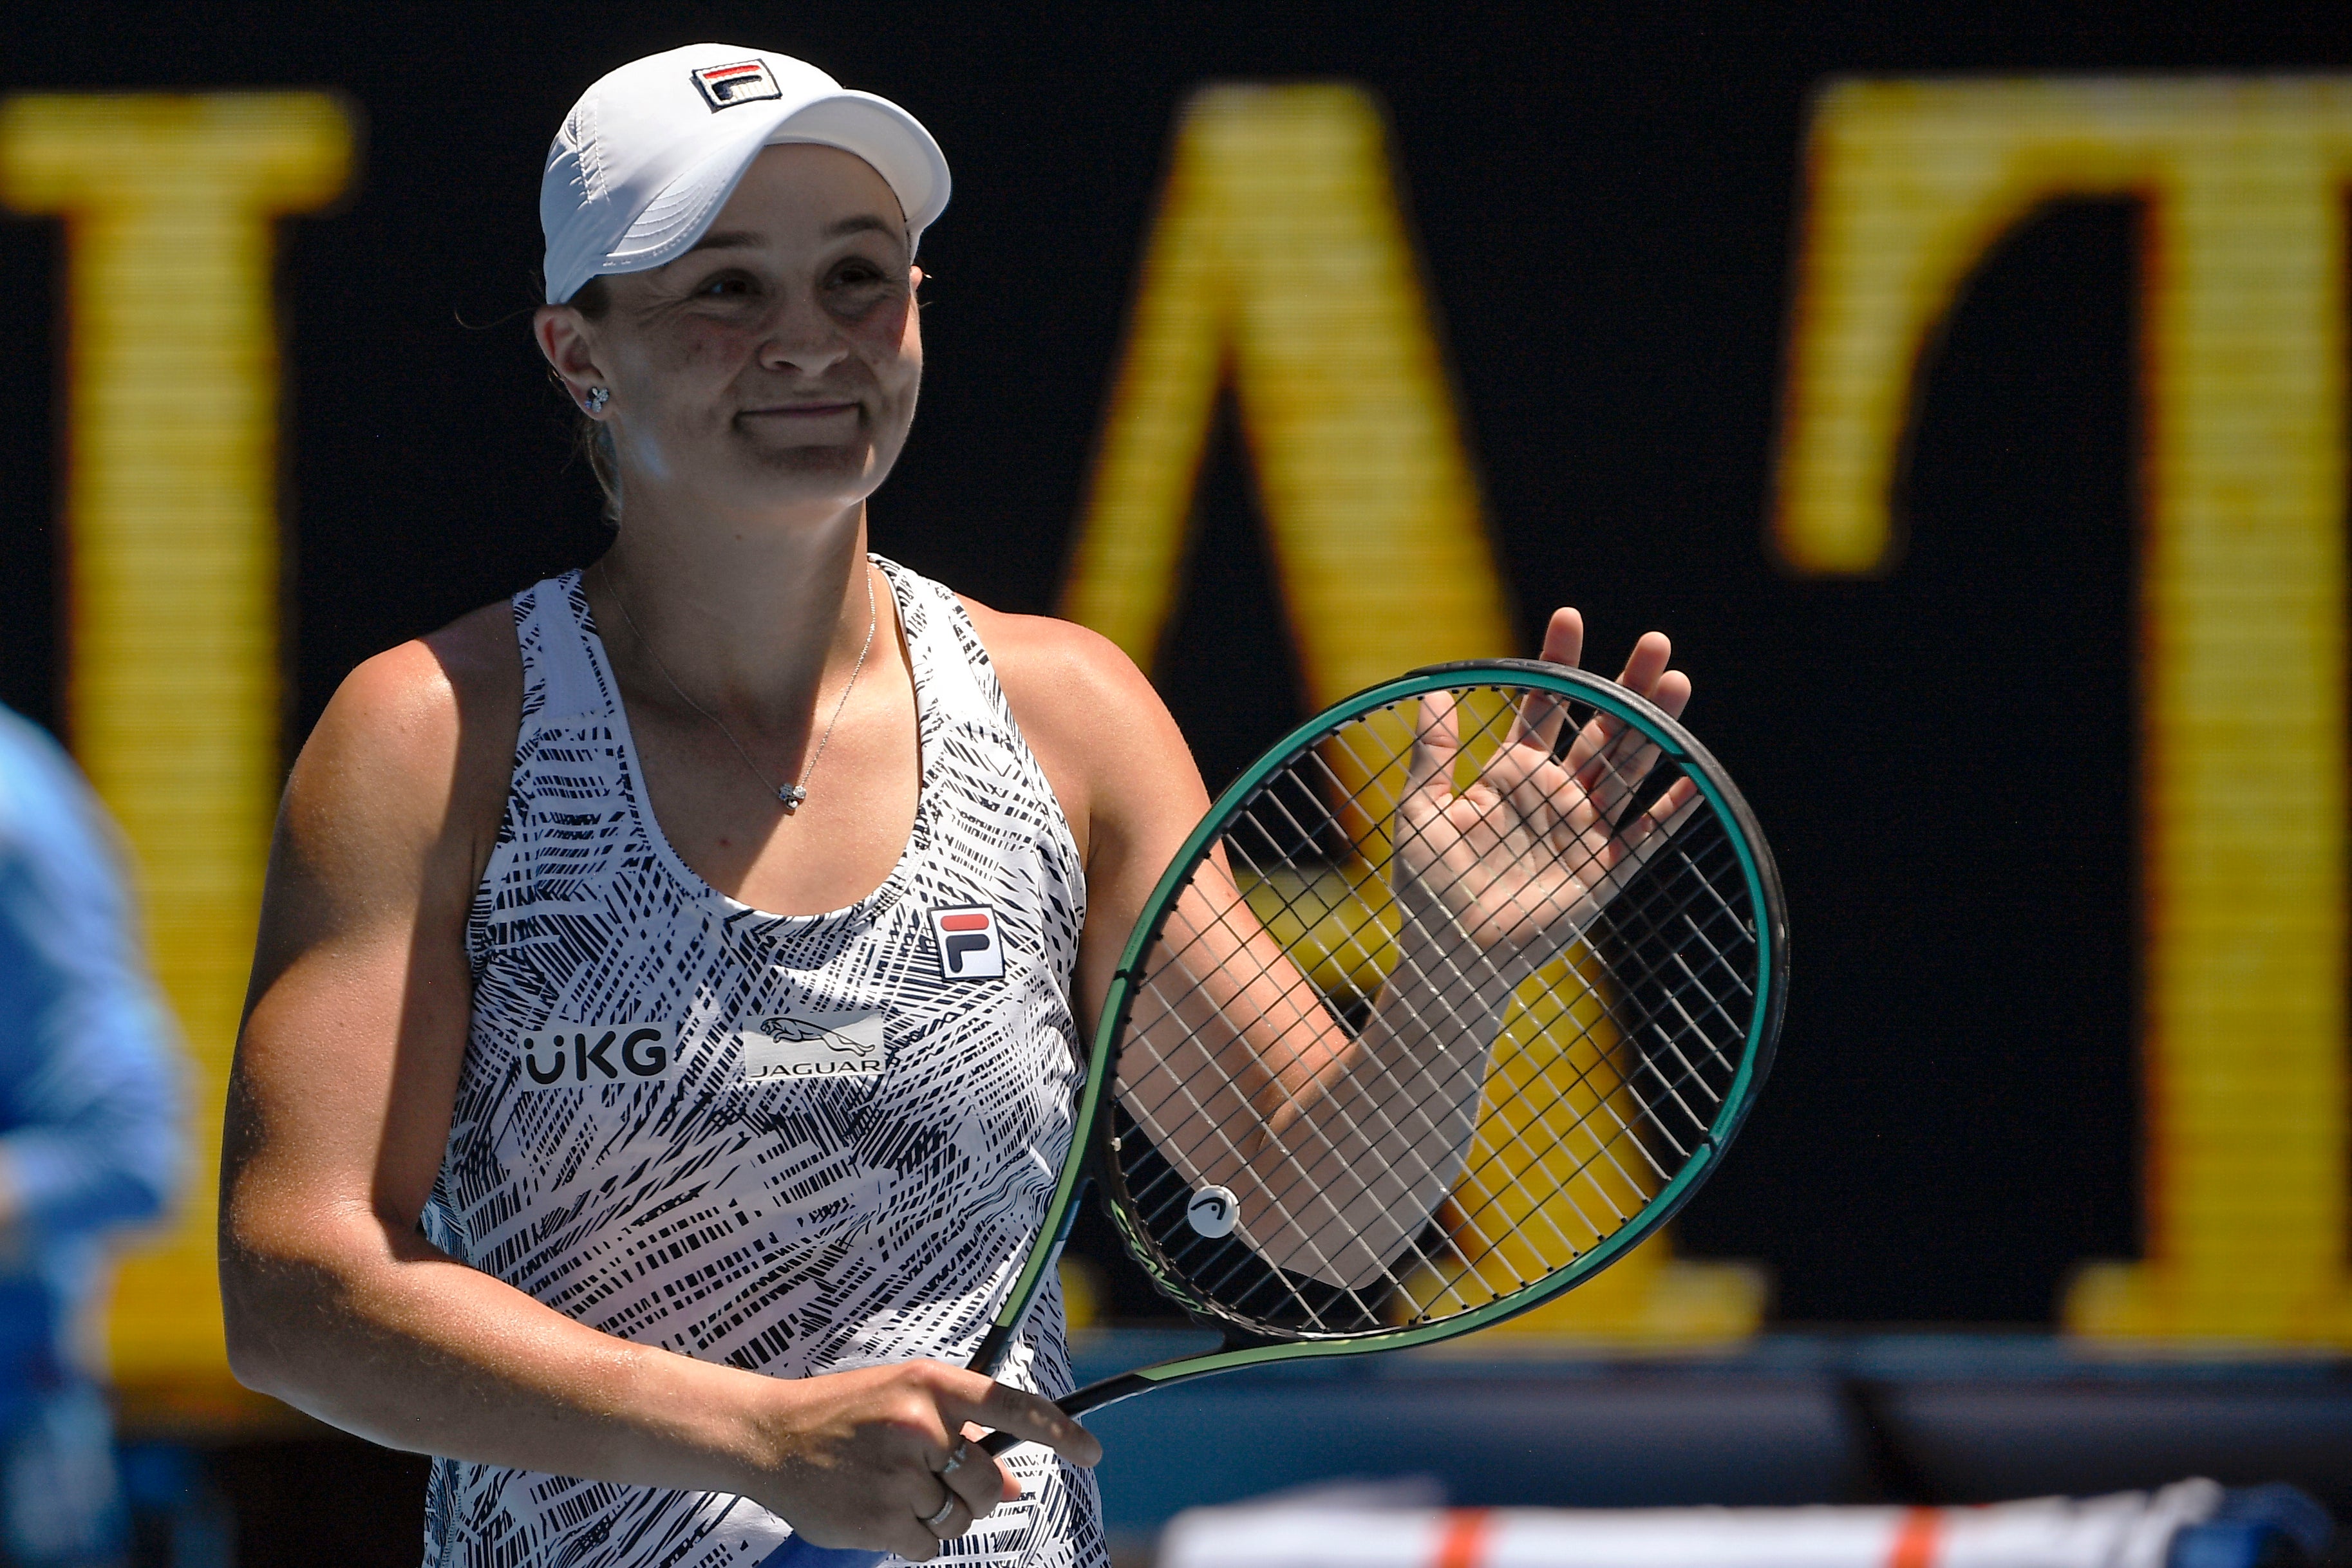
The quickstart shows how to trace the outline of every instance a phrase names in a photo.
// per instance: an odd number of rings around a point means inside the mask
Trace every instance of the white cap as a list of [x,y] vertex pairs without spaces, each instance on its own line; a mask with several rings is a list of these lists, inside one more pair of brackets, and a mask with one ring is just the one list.
[[907,221],[910,250],[948,203],[950,174],[929,132],[908,112],[879,96],[847,90],[818,68],[790,57],[729,45],[699,44],[640,58],[610,73],[591,86],[573,107],[550,149],[541,194],[548,302],[565,302],[592,277],[657,267],[685,252],[704,234],[761,149],[777,142],[810,142],[839,148],[866,160],[894,190]]

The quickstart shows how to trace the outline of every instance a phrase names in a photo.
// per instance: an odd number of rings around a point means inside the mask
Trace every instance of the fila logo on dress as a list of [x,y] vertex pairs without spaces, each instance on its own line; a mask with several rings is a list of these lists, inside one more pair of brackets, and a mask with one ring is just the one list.
[[781,99],[782,93],[763,61],[756,59],[749,61],[693,70],[692,77],[714,111],[750,101]]
[[1005,970],[997,919],[991,905],[937,907],[929,914],[937,943],[942,977],[952,981],[1002,977]]

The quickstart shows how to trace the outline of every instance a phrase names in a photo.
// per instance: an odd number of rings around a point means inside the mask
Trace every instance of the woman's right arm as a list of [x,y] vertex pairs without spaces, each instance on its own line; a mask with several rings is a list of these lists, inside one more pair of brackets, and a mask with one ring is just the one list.
[[[499,604],[362,664],[331,701],[291,774],[273,843],[252,988],[230,1087],[223,1159],[221,1267],[231,1364],[241,1381],[332,1424],[393,1448],[613,1482],[750,1495],[819,1542],[931,1556],[939,1542],[919,1521],[942,1497],[937,1476],[965,1422],[1010,1430],[1091,1464],[1094,1441],[1047,1402],[935,1362],[796,1380],[777,1379],[626,1342],[577,1322],[430,1246],[418,1225],[446,1144],[471,1012],[464,922],[502,810],[520,708],[520,673],[510,617]],[[1009,1476],[965,1465],[952,1482],[974,1516],[1008,1495]]]

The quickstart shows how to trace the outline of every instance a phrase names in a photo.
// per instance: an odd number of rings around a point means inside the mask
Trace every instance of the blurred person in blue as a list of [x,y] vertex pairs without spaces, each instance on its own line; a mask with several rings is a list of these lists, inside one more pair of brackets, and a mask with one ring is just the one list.
[[174,1029],[146,965],[115,829],[70,760],[37,726],[0,707],[0,1559],[17,1568],[78,1568],[121,1562],[128,1540],[108,1406],[80,1341],[103,1282],[109,1234],[158,1216],[173,1197],[182,1156]]

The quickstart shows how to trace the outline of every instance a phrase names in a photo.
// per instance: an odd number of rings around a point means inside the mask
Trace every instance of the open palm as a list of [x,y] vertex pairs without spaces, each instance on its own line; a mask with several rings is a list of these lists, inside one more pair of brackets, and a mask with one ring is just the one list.
[[[1616,720],[1595,716],[1564,737],[1568,709],[1557,698],[1530,695],[1513,716],[1509,733],[1476,777],[1457,793],[1454,784],[1460,745],[1458,716],[1450,695],[1434,693],[1423,697],[1403,797],[1394,824],[1393,890],[1410,921],[1447,947],[1465,939],[1493,966],[1520,973],[1548,959],[1592,920],[1677,825],[1696,795],[1692,783],[1679,779],[1640,810],[1626,815],[1657,760],[1657,749]],[[1654,632],[1639,642],[1620,682],[1677,716],[1690,695],[1687,677],[1667,668],[1671,645]],[[1573,611],[1557,612],[1544,642],[1547,660],[1573,664],[1580,652],[1581,622]]]

